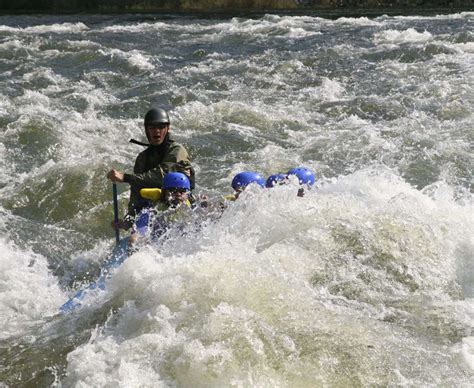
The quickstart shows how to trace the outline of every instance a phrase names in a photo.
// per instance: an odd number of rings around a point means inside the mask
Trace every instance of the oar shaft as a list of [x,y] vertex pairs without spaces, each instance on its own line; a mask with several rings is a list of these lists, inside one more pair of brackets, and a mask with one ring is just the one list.
[[[118,215],[118,202],[117,187],[116,183],[113,183],[112,190],[113,188],[113,195],[114,215],[114,222],[117,223],[118,223],[119,218]],[[118,228],[115,228],[115,235],[117,244],[119,243],[120,239],[120,232]]]

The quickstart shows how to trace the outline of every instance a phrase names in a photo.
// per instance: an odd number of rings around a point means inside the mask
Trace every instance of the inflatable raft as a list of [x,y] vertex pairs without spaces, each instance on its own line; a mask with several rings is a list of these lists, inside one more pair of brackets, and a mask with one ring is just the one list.
[[97,280],[91,283],[86,287],[78,291],[66,302],[60,307],[60,313],[67,313],[77,309],[88,302],[92,297],[96,296],[100,293],[105,291],[106,285],[106,280],[112,275],[113,271],[123,263],[128,257],[128,243],[129,237],[121,239],[114,249],[110,257],[106,261]]

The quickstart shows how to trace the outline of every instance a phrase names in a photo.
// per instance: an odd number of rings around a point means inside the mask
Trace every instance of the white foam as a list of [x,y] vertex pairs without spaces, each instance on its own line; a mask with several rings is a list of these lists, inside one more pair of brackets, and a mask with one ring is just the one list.
[[66,40],[67,44],[72,48],[81,50],[86,49],[94,49],[96,50],[102,46],[98,43],[90,40],[77,40],[79,41],[73,40]]
[[109,49],[105,50],[103,49],[98,50],[104,55],[111,56],[112,58],[117,57],[126,60],[130,66],[146,71],[153,70],[155,67],[150,61],[149,57],[136,50],[124,51],[117,49]]
[[340,99],[344,96],[345,92],[344,86],[340,82],[324,77],[322,80],[321,91],[323,100],[330,101],[336,101]]
[[367,18],[368,17],[352,18],[342,17],[337,19],[334,22],[335,25],[341,24],[342,25],[365,26],[381,26],[380,22],[376,20]]
[[0,43],[0,49],[5,50],[12,50],[23,49],[24,47],[24,43],[18,39],[13,39],[11,40],[5,40],[4,42]]
[[197,38],[199,42],[218,42],[230,36],[236,35],[239,36],[245,36],[251,39],[266,38],[285,39],[289,38],[294,39],[302,39],[321,34],[319,29],[320,25],[318,18],[294,17],[282,17],[275,15],[267,15],[261,19],[244,19],[234,18],[229,22],[224,22],[216,24],[209,30],[201,30],[200,32],[204,34]]
[[105,27],[100,30],[101,32],[116,33],[140,33],[150,31],[156,31],[165,30],[170,28],[170,24],[162,22],[157,22],[153,23],[139,23],[131,25],[117,25],[109,26]]
[[413,43],[426,42],[432,40],[433,38],[431,33],[427,31],[421,32],[416,31],[414,28],[410,28],[402,31],[394,30],[388,30],[377,33],[374,36],[374,42],[377,44],[398,44]]
[[291,27],[287,33],[287,37],[294,39],[296,38],[301,39],[306,38],[317,35],[321,35],[322,33],[318,31],[308,31],[303,28],[299,27],[295,28]]
[[452,46],[461,52],[466,53],[474,53],[474,42],[468,42],[464,43],[460,43],[454,44]]
[[10,112],[13,107],[13,105],[11,99],[6,96],[2,94],[0,94],[0,115],[3,115],[1,116],[8,114],[8,112]]
[[4,339],[14,335],[18,335],[27,329],[27,327],[49,316],[55,315],[60,304],[65,301],[65,296],[59,288],[55,277],[50,274],[45,258],[28,250],[25,252],[4,238],[0,238],[0,254],[2,258],[0,262],[0,339]]
[[17,33],[35,34],[50,33],[80,33],[89,29],[83,22],[79,22],[77,23],[67,23],[47,25],[40,25],[23,28],[18,28],[6,26],[4,25],[0,26],[0,31],[4,32]]
[[7,156],[8,154],[6,146],[2,143],[0,143],[0,184],[2,185],[6,185],[10,178],[10,174],[6,171],[8,171],[7,165],[8,166]]
[[[394,16],[393,19],[398,20],[409,20],[407,21],[414,20],[448,20],[465,19],[469,19],[473,17],[474,13],[472,12],[461,12],[459,13],[445,14],[430,16]],[[386,18],[386,16],[385,16],[381,18]]]
[[[390,381],[399,382],[401,378],[418,383],[455,375],[456,366],[443,349],[404,329],[407,320],[434,319],[437,325],[448,317],[468,329],[470,321],[460,313],[466,302],[451,300],[446,290],[455,278],[456,246],[467,240],[474,221],[464,214],[473,210],[448,198],[435,200],[412,188],[389,170],[373,168],[329,182],[324,182],[301,198],[296,197],[297,186],[292,184],[269,190],[250,187],[227,209],[219,220],[189,238],[180,232],[158,246],[145,248],[128,259],[108,283],[108,289],[116,303],[123,306],[118,313],[92,341],[68,354],[68,384],[98,385],[112,378],[119,382],[131,381],[136,385],[145,384],[152,379],[156,384],[201,385],[258,384],[270,381],[274,387],[314,382],[337,381],[340,371],[331,369],[330,365],[347,364],[349,358],[363,384],[375,383],[379,377],[375,370],[383,365],[398,369],[400,375],[390,377]],[[417,361],[417,370],[430,371],[424,377],[411,373],[413,360]],[[386,316],[391,316],[389,325],[383,322]],[[443,300],[443,309],[438,308],[439,300]],[[346,350],[351,343],[351,356]],[[316,349],[323,349],[324,356]]]
[[[39,79],[44,80],[53,85],[63,86],[67,83],[67,79],[57,74],[50,68],[37,68],[32,72],[24,74],[22,78],[26,81],[31,82],[37,81]],[[43,100],[44,98],[39,97]]]
[[474,337],[467,337],[463,339],[461,347],[461,354],[464,360],[471,370],[474,371]]

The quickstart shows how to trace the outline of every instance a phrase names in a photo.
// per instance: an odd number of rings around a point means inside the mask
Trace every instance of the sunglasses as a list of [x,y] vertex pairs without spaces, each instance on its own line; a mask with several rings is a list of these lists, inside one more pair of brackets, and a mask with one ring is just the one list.
[[145,127],[148,129],[154,129],[156,128],[161,130],[167,128],[167,126],[170,124],[164,123],[158,123],[156,124],[149,124]]

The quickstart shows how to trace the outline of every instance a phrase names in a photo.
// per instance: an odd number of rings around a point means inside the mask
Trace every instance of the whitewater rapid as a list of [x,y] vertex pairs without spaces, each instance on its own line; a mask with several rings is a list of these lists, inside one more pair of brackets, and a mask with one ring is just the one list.
[[[0,16],[0,306],[0,385],[12,386],[272,386],[471,386],[474,378],[474,218],[472,189],[473,13],[431,16],[323,19],[315,16],[277,16],[214,18],[143,15]],[[231,177],[243,170],[256,170],[267,176],[302,164],[316,172],[316,185],[300,199],[296,182],[268,190],[251,188],[219,214],[201,208],[185,231],[173,229],[158,243],[136,252],[108,279],[105,293],[74,314],[59,315],[59,307],[78,289],[97,277],[103,262],[113,248],[111,188],[104,175],[113,166],[129,172],[140,148],[128,142],[130,138],[144,139],[141,117],[152,104],[169,109],[174,136],[189,149],[197,174],[197,194],[207,194],[213,204],[231,191]],[[124,212],[129,188],[119,185],[119,204]]]

